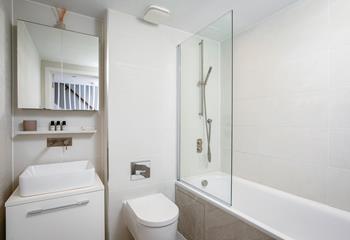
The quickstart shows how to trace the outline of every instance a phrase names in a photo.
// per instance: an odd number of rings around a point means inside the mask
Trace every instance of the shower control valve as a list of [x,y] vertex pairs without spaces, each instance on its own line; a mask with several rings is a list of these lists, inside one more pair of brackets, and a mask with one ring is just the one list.
[[201,138],[199,138],[198,140],[197,138],[196,145],[197,153],[202,153],[203,147],[202,148],[203,142]]

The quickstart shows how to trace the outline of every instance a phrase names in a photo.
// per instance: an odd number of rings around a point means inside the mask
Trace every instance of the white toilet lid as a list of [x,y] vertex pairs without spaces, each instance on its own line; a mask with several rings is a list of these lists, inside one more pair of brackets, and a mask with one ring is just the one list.
[[139,223],[149,227],[162,227],[170,224],[177,220],[179,211],[178,207],[175,204],[162,194],[158,192],[158,194],[149,195],[147,196],[126,201],[127,205],[129,206],[136,216],[137,220]]

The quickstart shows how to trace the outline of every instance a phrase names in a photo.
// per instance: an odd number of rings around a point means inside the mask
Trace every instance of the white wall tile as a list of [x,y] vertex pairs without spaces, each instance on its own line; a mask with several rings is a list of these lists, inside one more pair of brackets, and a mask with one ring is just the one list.
[[327,171],[327,178],[326,176],[327,182],[326,188],[327,192],[327,203],[332,206],[350,211],[350,184],[349,186],[350,178],[350,171],[336,168],[328,168]]
[[284,159],[278,158],[266,157],[259,155],[258,157],[260,160],[260,183],[276,188],[280,190],[287,191],[292,193],[296,193],[295,175],[296,169],[296,165]]
[[350,43],[350,36],[349,27],[350,25],[349,20],[350,2],[345,0],[329,0],[330,2],[330,11],[329,9],[330,17],[330,27],[331,31],[330,33],[331,47],[334,47],[338,48],[340,44],[341,45],[349,45]]
[[[236,154],[234,161],[234,172],[243,177],[304,197],[332,205],[339,208],[349,209],[349,181],[350,153],[348,145],[350,141],[350,80],[349,64],[350,58],[350,2],[345,0],[300,0],[270,17],[246,32],[241,33],[235,40],[235,125],[235,140],[234,147]],[[242,152],[251,157],[242,157]]]
[[240,177],[253,181],[260,182],[262,178],[262,173],[261,169],[264,162],[260,162],[259,156],[253,154],[249,154],[240,152],[235,152],[234,156],[233,167],[233,174]]
[[332,130],[330,133],[330,166],[350,170],[350,149],[349,145],[350,141],[350,129],[339,129],[337,130]]
[[324,130],[301,128],[279,127],[271,127],[269,128],[261,128],[259,131],[258,153],[265,156],[269,156],[286,159],[294,162],[303,163],[315,163],[321,165],[326,165],[328,157],[328,131]]
[[295,190],[294,194],[298,195],[305,198],[308,198],[315,201],[324,202],[326,198],[326,180],[325,176],[327,167],[322,165],[314,164],[297,164],[295,168],[293,179],[295,186]]
[[349,112],[350,106],[350,88],[343,87],[345,88],[341,88],[331,89],[330,92],[330,125],[332,129],[339,128],[350,128],[350,110]]
[[346,45],[342,46],[339,46],[330,51],[330,75],[331,79],[330,83],[331,87],[336,88],[350,87],[350,70],[349,66],[350,58],[350,45]]
[[244,153],[258,154],[259,134],[259,128],[256,126],[235,126],[234,131],[234,141],[233,145],[234,147],[234,151]]
[[[108,27],[109,67],[108,77],[109,81],[108,98],[109,144],[109,181],[108,185],[109,197],[109,230],[111,239],[129,239],[130,235],[127,231],[121,212],[123,200],[157,192],[161,192],[173,199],[174,189],[174,184],[176,177],[176,45],[190,35],[175,29],[163,26],[155,26],[144,23],[132,16],[109,9],[107,23]],[[151,178],[141,181],[130,181],[130,162],[151,159]]]

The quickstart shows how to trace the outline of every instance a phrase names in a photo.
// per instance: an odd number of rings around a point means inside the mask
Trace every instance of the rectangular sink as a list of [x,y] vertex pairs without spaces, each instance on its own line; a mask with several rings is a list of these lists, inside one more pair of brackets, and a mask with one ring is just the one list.
[[19,190],[20,195],[24,197],[56,192],[92,186],[95,182],[95,168],[87,161],[76,161],[72,162],[56,163],[51,164],[33,165],[26,168],[24,172],[20,175],[19,180]]

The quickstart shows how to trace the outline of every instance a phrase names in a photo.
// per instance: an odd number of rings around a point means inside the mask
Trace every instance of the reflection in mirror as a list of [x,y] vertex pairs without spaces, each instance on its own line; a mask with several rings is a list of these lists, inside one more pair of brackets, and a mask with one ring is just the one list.
[[53,62],[45,61],[42,63],[45,79],[45,99],[46,109],[65,110],[98,110],[98,104],[99,82],[97,70],[95,68],[71,64],[58,64]]
[[99,39],[96,37],[27,22],[18,20],[17,25],[18,36],[17,59],[18,64],[17,68],[18,74],[17,86],[18,92],[18,108],[62,110],[86,110],[95,111],[99,110]]

